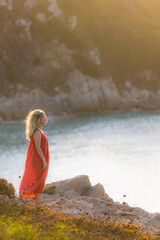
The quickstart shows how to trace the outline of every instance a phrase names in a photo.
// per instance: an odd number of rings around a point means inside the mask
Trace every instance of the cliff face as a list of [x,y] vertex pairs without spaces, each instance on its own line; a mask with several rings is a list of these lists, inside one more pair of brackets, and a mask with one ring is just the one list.
[[[103,0],[31,0],[0,0],[0,28],[1,30],[0,41],[0,115],[2,120],[22,119],[30,108],[41,107],[50,114],[56,114],[60,115],[65,112],[96,112],[109,110],[138,108],[147,109],[158,109],[159,105],[160,93],[159,81],[160,73],[159,65],[160,55],[160,46],[159,42],[160,30],[159,14],[160,6],[159,1],[118,0],[119,1]],[[18,114],[14,113],[18,110]]]

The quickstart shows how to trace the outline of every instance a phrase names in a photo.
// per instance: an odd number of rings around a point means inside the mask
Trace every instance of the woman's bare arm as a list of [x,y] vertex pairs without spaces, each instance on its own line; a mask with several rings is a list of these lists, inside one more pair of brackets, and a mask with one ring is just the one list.
[[40,131],[35,131],[34,135],[33,136],[35,144],[36,149],[38,153],[42,160],[43,164],[43,168],[44,170],[47,166],[46,160],[42,151],[41,146],[41,135]]

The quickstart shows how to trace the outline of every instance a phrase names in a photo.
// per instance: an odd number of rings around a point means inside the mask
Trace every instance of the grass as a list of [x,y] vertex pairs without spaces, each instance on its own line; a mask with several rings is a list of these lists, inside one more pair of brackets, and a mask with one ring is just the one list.
[[0,240],[34,240],[38,239],[45,240],[73,240],[75,239],[80,240],[84,239],[89,240],[112,240],[116,239],[129,240],[133,239],[140,240],[159,240],[159,237],[150,236],[143,232],[141,232],[139,226],[134,225],[130,224],[129,225],[121,224],[115,224],[107,220],[106,222],[102,222],[95,219],[90,220],[85,217],[76,217],[64,216],[63,214],[55,213],[44,207],[35,208],[27,205],[23,206],[12,206],[6,203],[2,200],[0,200]]

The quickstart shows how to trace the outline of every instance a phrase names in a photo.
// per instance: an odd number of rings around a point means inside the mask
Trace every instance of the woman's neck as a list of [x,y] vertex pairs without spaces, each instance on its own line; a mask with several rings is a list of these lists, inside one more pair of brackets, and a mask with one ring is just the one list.
[[41,130],[39,131],[43,132],[42,128],[38,127],[40,128],[37,128],[37,130]]

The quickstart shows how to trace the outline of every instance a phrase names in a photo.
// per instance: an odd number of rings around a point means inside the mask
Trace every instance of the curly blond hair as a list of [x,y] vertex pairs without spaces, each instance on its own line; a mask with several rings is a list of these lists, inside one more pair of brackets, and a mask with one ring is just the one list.
[[27,116],[25,120],[26,126],[26,139],[28,139],[30,141],[33,134],[38,127],[40,127],[40,123],[43,116],[44,114],[45,116],[45,112],[44,111],[39,109],[35,109],[35,110],[30,111]]

